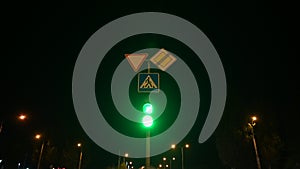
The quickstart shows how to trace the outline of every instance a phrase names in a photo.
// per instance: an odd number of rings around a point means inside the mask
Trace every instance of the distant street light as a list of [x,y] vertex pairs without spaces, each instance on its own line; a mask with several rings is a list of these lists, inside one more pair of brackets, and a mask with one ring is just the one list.
[[[20,114],[17,118],[18,120],[25,121],[27,117],[25,114]],[[4,122],[2,121],[1,120],[0,129],[0,133],[2,133],[3,127]]]
[[83,154],[82,149],[82,145],[83,144],[79,143],[78,142],[77,147],[81,148],[80,149],[80,153],[79,158],[78,169],[81,169],[82,157]]
[[166,168],[166,162],[167,158],[165,157],[163,157],[163,163],[164,169]]
[[126,153],[123,155],[127,158],[129,155],[130,154]]
[[[181,147],[181,161],[182,169],[184,169],[184,148],[188,148],[191,146],[189,144],[185,144],[184,147]],[[171,146],[172,149],[175,149],[176,147],[175,143],[174,145],[173,143]]]
[[261,169],[261,166],[259,157],[256,143],[254,132],[254,126],[256,125],[255,120],[256,122],[257,118],[256,116],[252,116],[251,118],[251,122],[249,123],[248,124],[251,130],[251,135],[252,139],[255,152],[256,156],[257,165],[258,169]]
[[23,121],[28,117],[26,115],[22,114],[18,116],[18,119],[22,121]]
[[[41,160],[44,147],[44,142],[45,144],[44,140],[43,140],[40,151],[39,156],[37,167],[37,169],[41,168],[40,167]],[[40,135],[42,134],[36,134],[35,137],[35,139],[40,140],[42,136]]]
[[170,164],[170,169],[172,169],[172,161],[175,161],[175,157],[174,157],[168,161],[171,161],[169,162]]
[[42,138],[41,137],[41,135],[40,134],[36,134],[35,138],[38,139]]
[[129,154],[127,153],[125,153],[123,158],[123,162],[126,166],[126,158],[130,157],[129,156]]

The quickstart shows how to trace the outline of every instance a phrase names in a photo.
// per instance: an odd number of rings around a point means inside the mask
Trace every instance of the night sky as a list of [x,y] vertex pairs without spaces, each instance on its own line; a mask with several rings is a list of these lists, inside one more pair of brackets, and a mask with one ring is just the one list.
[[[259,1],[206,2],[170,1],[119,1],[90,3],[86,2],[20,2],[5,3],[1,5],[1,76],[1,104],[0,119],[3,123],[3,129],[0,138],[0,159],[7,159],[9,168],[16,168],[18,161],[23,161],[26,155],[31,157],[37,144],[33,138],[36,132],[45,133],[50,140],[61,149],[73,145],[76,150],[76,142],[82,142],[85,146],[87,168],[104,168],[117,164],[118,157],[113,155],[94,144],[85,133],[78,122],[73,106],[72,97],[72,79],[73,69],[80,50],[91,35],[104,25],[117,18],[133,13],[151,11],[169,13],[183,18],[194,24],[206,34],[213,44],[221,59],[226,73],[228,92],[226,106],[221,123],[215,134],[205,143],[200,145],[197,141],[199,129],[203,124],[203,117],[199,117],[195,126],[181,144],[190,143],[192,147],[186,153],[187,159],[187,168],[222,168],[222,163],[217,148],[218,133],[221,133],[231,125],[239,126],[254,114],[259,117],[258,128],[260,123],[272,124],[271,131],[276,131],[284,143],[284,149],[281,156],[281,166],[285,166],[291,157],[293,165],[300,164],[299,127],[299,75],[297,58],[300,52],[296,52],[298,31],[295,26],[299,19],[294,4]],[[167,152],[152,159],[157,165],[163,156],[169,156],[173,152]],[[28,114],[28,120],[21,122],[15,118],[21,113]],[[142,165],[143,160],[131,159]]]

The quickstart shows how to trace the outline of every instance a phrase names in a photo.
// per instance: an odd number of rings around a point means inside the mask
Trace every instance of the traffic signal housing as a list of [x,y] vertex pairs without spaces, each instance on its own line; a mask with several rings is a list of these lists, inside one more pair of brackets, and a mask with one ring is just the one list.
[[145,103],[143,106],[143,112],[145,115],[142,120],[143,125],[146,127],[151,127],[153,124],[153,119],[151,115],[153,111],[153,107],[152,104],[148,103]]

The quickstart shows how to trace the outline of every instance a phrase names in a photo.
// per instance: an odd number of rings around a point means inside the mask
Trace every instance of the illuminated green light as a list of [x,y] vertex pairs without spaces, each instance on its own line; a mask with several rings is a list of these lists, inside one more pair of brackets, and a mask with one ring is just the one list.
[[147,127],[151,127],[153,124],[153,118],[149,115],[147,115],[143,117],[142,121],[144,126]]
[[153,108],[151,104],[149,103],[147,103],[143,105],[143,112],[147,114],[151,114],[153,112]]

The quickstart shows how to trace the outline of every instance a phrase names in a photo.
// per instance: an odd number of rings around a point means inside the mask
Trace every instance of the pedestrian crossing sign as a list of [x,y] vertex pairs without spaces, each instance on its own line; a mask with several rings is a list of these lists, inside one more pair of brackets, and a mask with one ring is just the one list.
[[159,90],[159,73],[139,73],[138,76],[138,92],[150,92],[154,91],[158,92]]

